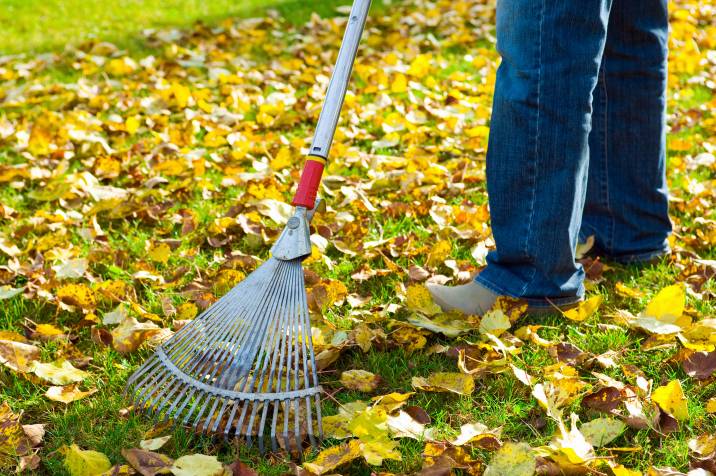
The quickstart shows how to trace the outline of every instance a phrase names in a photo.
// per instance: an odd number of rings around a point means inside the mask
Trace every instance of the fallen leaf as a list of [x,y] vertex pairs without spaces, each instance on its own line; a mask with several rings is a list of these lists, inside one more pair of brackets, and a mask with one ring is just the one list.
[[9,299],[20,294],[24,291],[24,288],[13,288],[8,285],[0,286],[0,300],[4,300]]
[[85,310],[94,309],[97,303],[94,293],[86,286],[82,284],[66,284],[57,289],[56,293],[58,300],[66,304],[78,307]]
[[675,284],[662,289],[649,303],[642,314],[647,317],[652,317],[661,321],[665,321],[675,323],[682,315],[685,307],[686,293],[684,284]]
[[33,363],[40,359],[40,349],[34,345],[28,344],[14,340],[0,340],[0,363],[14,371],[26,373],[31,371]]
[[124,449],[121,451],[122,455],[135,470],[144,476],[154,476],[158,474],[169,474],[175,461],[165,455],[142,449],[133,448],[131,449]]
[[579,429],[586,439],[593,447],[601,447],[609,443],[620,436],[627,427],[620,421],[613,418],[598,418],[583,424]]
[[147,254],[149,258],[153,261],[157,263],[166,264],[171,256],[171,249],[169,245],[165,243],[155,243],[149,250]]
[[83,450],[75,444],[63,447],[59,450],[64,456],[64,464],[71,476],[96,476],[110,469],[112,466],[107,456],[99,452],[91,450]]
[[361,445],[360,440],[354,439],[345,443],[322,450],[312,462],[302,464],[303,468],[315,475],[319,476],[329,472],[340,466],[356,459],[361,456]]
[[483,334],[491,334],[498,337],[506,331],[510,329],[512,325],[509,318],[502,310],[496,309],[497,310],[492,310],[485,313],[480,322],[479,328],[479,332]]
[[72,279],[81,278],[87,270],[89,264],[87,258],[78,258],[74,259],[69,259],[61,263],[52,266],[56,279]]
[[449,443],[456,446],[461,446],[469,443],[473,443],[480,447],[492,449],[496,449],[501,446],[499,440],[500,430],[492,430],[482,423],[476,422],[461,425],[459,435]]
[[462,395],[470,395],[474,390],[475,384],[472,376],[461,373],[439,372],[431,374],[426,378],[417,376],[412,378],[412,386],[420,390],[426,391],[445,392],[450,392]]
[[111,331],[112,341],[113,347],[119,352],[124,353],[133,352],[143,343],[152,336],[157,334],[162,331],[157,325],[151,322],[139,323],[134,317],[126,317],[119,326]]
[[340,380],[342,385],[348,389],[353,390],[357,390],[363,392],[371,392],[375,390],[381,378],[370,372],[357,369],[355,370],[349,370],[342,372]]
[[223,464],[214,456],[199,454],[194,454],[181,457],[174,461],[171,471],[175,476],[231,476]]
[[156,451],[162,447],[171,439],[171,435],[166,435],[166,436],[145,440],[140,441],[139,446],[143,449],[149,451]]
[[78,390],[76,385],[68,385],[66,386],[53,386],[49,387],[45,394],[48,399],[64,403],[70,403],[84,398],[97,392],[97,389],[91,389],[87,391],[82,391]]
[[656,388],[653,392],[651,398],[664,412],[672,416],[677,420],[684,421],[689,418],[687,400],[683,392],[681,384],[679,380],[672,380],[667,385]]
[[387,425],[394,439],[395,438],[410,438],[418,440],[426,439],[430,439],[430,431],[425,429],[425,424],[416,421],[410,414],[402,410],[395,415],[388,415],[387,420]]
[[3,455],[16,456],[26,455],[33,445],[27,437],[20,422],[20,415],[13,412],[6,402],[0,403],[0,461]]
[[579,303],[576,307],[563,312],[564,317],[577,322],[582,322],[589,318],[601,305],[603,298],[601,295],[597,295]]
[[536,458],[532,451],[531,447],[525,443],[517,443],[507,442],[494,454],[489,464],[485,470],[484,476],[531,476],[535,473],[536,467]]
[[80,382],[89,376],[88,373],[76,368],[67,360],[62,360],[49,363],[43,363],[36,361],[31,364],[31,371],[37,376],[55,385],[66,385],[71,383]]
[[417,327],[429,330],[433,332],[444,334],[447,337],[454,337],[470,331],[472,327],[464,316],[457,316],[451,313],[440,313],[431,318],[421,314],[414,313],[406,320],[411,324]]
[[429,291],[424,285],[412,285],[407,288],[406,295],[406,304],[409,310],[421,313],[429,317],[438,314],[442,312],[441,308],[433,301]]

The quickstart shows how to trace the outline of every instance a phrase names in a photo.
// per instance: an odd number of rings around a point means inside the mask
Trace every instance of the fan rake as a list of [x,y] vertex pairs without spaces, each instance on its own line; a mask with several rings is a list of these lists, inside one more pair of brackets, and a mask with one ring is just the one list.
[[306,438],[314,447],[322,437],[320,393],[301,261],[311,254],[310,222],[321,201],[316,198],[370,5],[370,0],[355,0],[301,178],[292,204],[297,208],[271,251],[273,256],[205,311],[159,347],[156,351],[129,379],[126,391],[135,409],[152,414],[157,421],[190,426],[203,433],[230,438],[244,438],[248,446],[257,441],[260,451],[265,451],[268,439],[274,452],[280,446],[290,450],[300,450]]

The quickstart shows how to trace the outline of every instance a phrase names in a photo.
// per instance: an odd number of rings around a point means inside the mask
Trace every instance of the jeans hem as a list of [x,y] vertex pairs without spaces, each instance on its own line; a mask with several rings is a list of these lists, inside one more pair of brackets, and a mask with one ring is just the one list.
[[522,299],[527,302],[529,308],[535,310],[544,310],[571,306],[580,302],[583,300],[584,289],[582,285],[577,296],[569,297],[547,298],[530,298],[517,295],[494,283],[481,276],[482,272],[474,278],[475,282],[488,289],[498,295]]
[[607,255],[606,257],[619,263],[624,264],[642,264],[668,255],[671,251],[670,246],[666,245],[661,249],[640,253],[617,255]]

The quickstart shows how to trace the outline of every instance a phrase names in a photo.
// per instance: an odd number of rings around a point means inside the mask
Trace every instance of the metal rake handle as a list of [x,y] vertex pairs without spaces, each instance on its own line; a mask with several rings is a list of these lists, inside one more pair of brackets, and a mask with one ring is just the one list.
[[301,206],[310,210],[314,206],[323,171],[332,143],[347,89],[362,34],[367,18],[371,0],[355,0],[352,7],[344,35],[320,115],[313,140],[296,194],[292,202],[293,206]]

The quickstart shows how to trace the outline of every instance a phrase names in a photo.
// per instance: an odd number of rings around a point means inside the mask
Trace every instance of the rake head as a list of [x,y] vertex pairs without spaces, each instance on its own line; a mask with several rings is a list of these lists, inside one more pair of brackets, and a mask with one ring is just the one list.
[[312,446],[322,438],[320,391],[313,349],[302,265],[311,213],[300,207],[273,249],[272,257],[199,316],[182,328],[159,348],[129,379],[127,391],[136,409],[152,414],[157,422],[173,422],[194,427],[197,431],[226,438],[243,437],[249,446],[256,440],[261,451],[265,451],[268,439],[274,452],[280,446],[290,450],[298,450],[307,436]]

